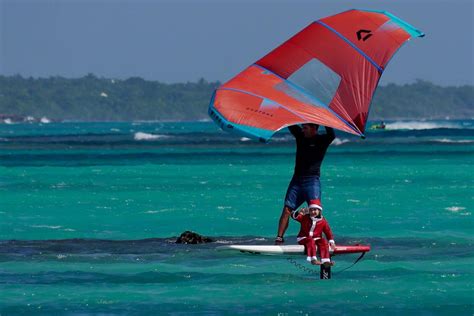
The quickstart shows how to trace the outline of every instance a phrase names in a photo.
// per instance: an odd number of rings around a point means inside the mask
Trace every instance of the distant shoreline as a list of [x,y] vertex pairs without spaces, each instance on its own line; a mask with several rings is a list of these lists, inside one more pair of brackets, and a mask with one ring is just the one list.
[[[45,118],[52,121],[113,122],[124,121],[151,121],[162,122],[177,121],[181,122],[207,120],[207,109],[213,91],[222,83],[218,82],[207,82],[204,78],[194,82],[167,84],[156,81],[148,81],[138,77],[122,80],[102,78],[90,74],[81,78],[69,79],[60,77],[40,78],[24,78],[20,76],[0,76],[0,118],[6,116],[38,119]],[[414,83],[401,85],[389,84],[377,87],[369,113],[370,120],[417,120],[470,119],[474,118],[474,86],[470,85],[451,87],[441,87],[426,81],[419,80]]]

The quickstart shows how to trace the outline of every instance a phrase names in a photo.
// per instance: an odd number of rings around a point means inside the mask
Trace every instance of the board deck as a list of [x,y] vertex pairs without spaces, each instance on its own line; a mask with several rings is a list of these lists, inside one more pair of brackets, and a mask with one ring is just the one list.
[[[304,254],[304,245],[226,245],[224,246],[220,246],[216,248],[219,251],[237,251],[246,253],[269,255],[296,254]],[[334,251],[330,251],[331,255],[339,255],[344,254],[355,253],[370,252],[370,246],[366,245],[337,245]]]

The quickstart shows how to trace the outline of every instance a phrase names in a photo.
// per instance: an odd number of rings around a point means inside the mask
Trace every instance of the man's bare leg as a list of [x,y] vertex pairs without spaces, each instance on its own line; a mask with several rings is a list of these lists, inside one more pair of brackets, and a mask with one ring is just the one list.
[[[281,217],[280,217],[278,229],[277,238],[275,241],[275,244],[281,244],[284,242],[283,239],[284,234],[288,227],[289,220],[292,210],[289,206],[285,206],[282,211]],[[279,238],[280,236],[281,240]]]

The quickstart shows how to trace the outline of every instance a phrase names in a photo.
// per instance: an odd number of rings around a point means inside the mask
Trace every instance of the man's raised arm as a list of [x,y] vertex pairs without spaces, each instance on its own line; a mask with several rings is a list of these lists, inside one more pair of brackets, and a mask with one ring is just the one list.
[[328,135],[328,141],[331,142],[336,138],[335,133],[333,128],[325,126],[326,132],[327,137]]
[[291,133],[295,138],[300,136],[302,133],[302,128],[298,125],[290,125],[292,126],[288,126],[288,128]]

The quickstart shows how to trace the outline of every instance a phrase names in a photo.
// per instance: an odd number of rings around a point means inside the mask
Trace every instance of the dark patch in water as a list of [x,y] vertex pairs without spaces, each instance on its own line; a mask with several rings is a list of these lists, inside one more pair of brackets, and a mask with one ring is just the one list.
[[196,244],[209,243],[214,241],[212,239],[201,235],[195,232],[189,231],[185,231],[176,239],[176,243],[179,244]]
[[[219,256],[227,257],[236,255],[232,253],[218,253],[214,251],[217,246],[231,244],[272,245],[274,239],[254,236],[242,236],[240,237],[213,237],[214,243],[188,244],[175,244],[177,237],[163,238],[153,238],[137,240],[68,239],[60,240],[6,240],[0,241],[0,261],[33,259],[41,261],[48,260],[63,255],[67,256],[66,260],[83,261],[123,261],[140,260],[150,262],[163,260],[181,254],[193,253],[193,257],[203,259]],[[406,238],[360,238],[342,237],[337,240],[338,244],[352,245],[357,244],[371,244],[371,251],[366,255],[366,259],[381,261],[396,261],[431,260],[448,257],[468,258],[473,256],[472,250],[473,244],[471,240],[459,240],[455,243],[436,239]]]

